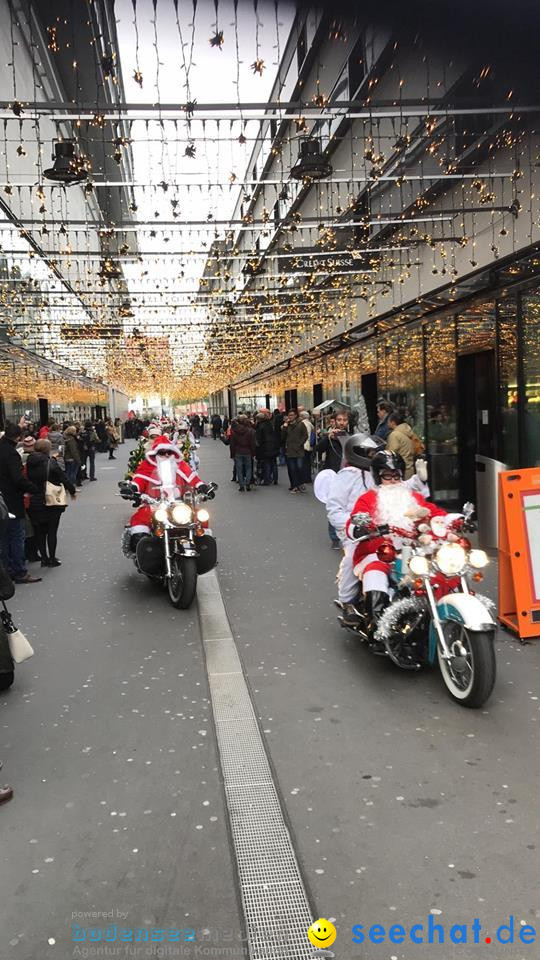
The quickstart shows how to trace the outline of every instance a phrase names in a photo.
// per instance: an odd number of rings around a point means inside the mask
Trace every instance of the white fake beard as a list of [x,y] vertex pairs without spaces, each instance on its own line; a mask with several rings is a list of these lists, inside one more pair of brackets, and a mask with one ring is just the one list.
[[169,496],[173,495],[176,488],[176,484],[177,462],[175,457],[169,457],[161,459],[158,455],[156,459],[158,475],[162,486],[162,490]]
[[379,486],[377,493],[377,503],[375,515],[376,524],[386,524],[410,531],[414,531],[414,523],[412,518],[405,515],[406,511],[419,507],[409,489],[404,483]]

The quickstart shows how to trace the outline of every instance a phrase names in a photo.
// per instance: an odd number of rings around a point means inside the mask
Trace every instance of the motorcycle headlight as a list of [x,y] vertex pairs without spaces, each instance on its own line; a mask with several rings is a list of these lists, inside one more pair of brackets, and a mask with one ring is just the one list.
[[167,507],[162,504],[157,507],[154,511],[154,517],[157,521],[162,523],[166,522],[168,518],[168,514]]
[[414,555],[409,562],[409,567],[412,573],[416,576],[426,576],[429,572],[429,563],[428,558],[422,555]]
[[467,557],[466,551],[457,543],[444,543],[437,551],[435,557],[436,562],[439,569],[444,575],[449,577],[459,575],[463,570],[466,565]]
[[177,503],[172,508],[171,515],[174,522],[180,525],[190,523],[192,519],[192,510],[186,503]]
[[197,517],[199,521],[204,523],[208,521],[210,517],[209,513],[206,509],[202,508],[197,511]]
[[472,549],[469,554],[469,564],[473,567],[479,569],[483,568],[489,563],[489,559],[485,551],[477,549]]

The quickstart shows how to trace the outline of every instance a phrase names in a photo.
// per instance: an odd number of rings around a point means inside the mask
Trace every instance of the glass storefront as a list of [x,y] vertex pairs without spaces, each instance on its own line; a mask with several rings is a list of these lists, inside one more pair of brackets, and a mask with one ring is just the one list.
[[524,397],[523,414],[524,449],[526,458],[525,466],[535,466],[540,464],[540,290],[538,289],[522,295],[523,362]]
[[455,321],[453,316],[445,316],[425,324],[426,389],[427,445],[431,469],[431,486],[433,499],[444,502],[455,501],[459,498],[457,426],[456,353]]
[[498,350],[498,406],[499,410],[498,459],[511,468],[519,465],[518,391],[518,295],[508,293],[497,300]]
[[385,332],[324,359],[315,371],[306,366],[298,393],[306,407],[312,406],[312,382],[321,382],[325,398],[354,404],[369,379],[374,396],[384,396],[400,408],[417,435],[425,441],[430,467],[430,481],[433,499],[452,506],[475,496],[477,453],[501,461],[510,468],[540,465],[540,279],[499,291],[491,297],[479,297],[432,316]]

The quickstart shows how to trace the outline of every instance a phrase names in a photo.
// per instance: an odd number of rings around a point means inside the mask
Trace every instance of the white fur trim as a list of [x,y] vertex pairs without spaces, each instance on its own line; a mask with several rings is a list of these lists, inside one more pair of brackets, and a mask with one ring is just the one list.
[[152,447],[146,454],[146,458],[149,462],[154,463],[155,458],[160,450],[172,450],[177,460],[182,460],[182,454],[178,447],[175,446],[171,443],[164,443],[159,445],[156,447]]
[[143,533],[150,532],[150,527],[146,525],[135,525],[131,527],[130,526],[130,531],[132,534],[137,533]]
[[369,570],[363,575],[362,584],[364,593],[371,591],[376,591],[388,593],[388,575],[379,570]]

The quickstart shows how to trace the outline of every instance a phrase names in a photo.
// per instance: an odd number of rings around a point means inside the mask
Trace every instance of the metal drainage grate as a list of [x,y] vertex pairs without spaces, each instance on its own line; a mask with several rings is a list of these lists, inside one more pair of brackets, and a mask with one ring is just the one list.
[[317,952],[309,943],[307,931],[313,920],[295,852],[284,818],[252,704],[228,621],[215,571],[198,581],[199,616],[205,653],[218,747],[237,866],[246,929],[251,960],[311,960]]

